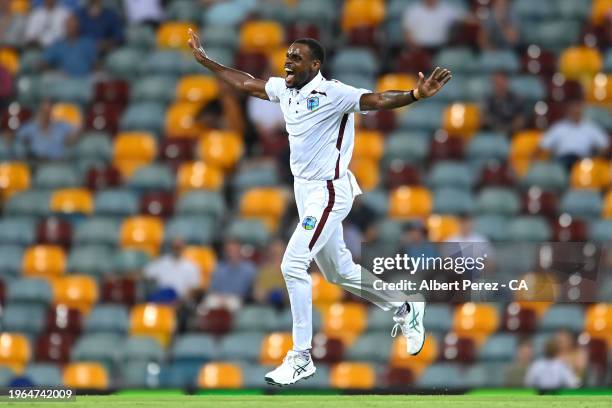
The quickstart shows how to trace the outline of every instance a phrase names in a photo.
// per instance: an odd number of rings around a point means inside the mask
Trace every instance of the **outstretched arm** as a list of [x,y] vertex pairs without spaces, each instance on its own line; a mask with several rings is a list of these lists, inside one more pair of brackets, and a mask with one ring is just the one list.
[[199,63],[213,72],[218,77],[237,90],[265,100],[269,99],[265,89],[266,81],[258,79],[247,73],[231,68],[222,65],[209,58],[201,45],[199,37],[190,29],[189,32],[190,38],[188,42],[194,56]]
[[453,77],[449,70],[437,67],[427,80],[420,71],[416,89],[409,91],[400,91],[392,90],[379,93],[371,93],[363,94],[360,99],[360,110],[364,111],[373,110],[377,110],[394,109],[411,104],[419,100],[431,97],[440,91],[443,87]]

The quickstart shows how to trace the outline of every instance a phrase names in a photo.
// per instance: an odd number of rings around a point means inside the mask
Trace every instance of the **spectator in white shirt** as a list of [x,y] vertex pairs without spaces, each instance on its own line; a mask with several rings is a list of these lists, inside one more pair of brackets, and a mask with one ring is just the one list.
[[584,106],[582,101],[573,101],[568,104],[567,108],[566,117],[555,124],[546,132],[540,142],[538,150],[543,150],[551,152],[555,158],[564,164],[569,171],[574,163],[580,159],[605,154],[609,146],[609,139],[607,134],[595,123],[583,117],[583,110]]
[[456,22],[464,18],[464,12],[443,1],[435,0],[422,0],[421,2],[411,5],[404,11],[402,25],[408,43],[411,47],[415,48],[435,49],[446,44],[449,39],[449,35],[452,25]]
[[580,386],[580,381],[569,366],[560,358],[558,345],[556,339],[551,339],[545,344],[544,357],[535,361],[528,369],[524,382],[525,386],[535,388],[541,390],[546,390],[568,388],[576,388]]
[[124,0],[125,14],[129,23],[134,24],[148,23],[156,26],[163,18],[163,6],[161,0]]
[[65,34],[66,21],[71,13],[62,6],[58,5],[56,0],[45,0],[43,6],[34,9],[29,16],[27,21],[25,33],[25,41],[28,43],[33,43],[40,46],[45,47],[63,38]]

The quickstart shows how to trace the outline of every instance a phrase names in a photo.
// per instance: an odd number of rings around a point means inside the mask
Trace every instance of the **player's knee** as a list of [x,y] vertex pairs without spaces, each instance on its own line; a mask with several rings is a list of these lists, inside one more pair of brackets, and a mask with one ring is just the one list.
[[296,257],[289,257],[285,256],[282,261],[280,267],[285,280],[290,279],[303,279],[307,272],[308,263],[307,262]]

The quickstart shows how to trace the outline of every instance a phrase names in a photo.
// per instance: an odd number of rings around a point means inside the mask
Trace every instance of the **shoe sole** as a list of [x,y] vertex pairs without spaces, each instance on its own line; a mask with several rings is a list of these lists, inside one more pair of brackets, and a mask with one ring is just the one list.
[[[413,356],[414,356],[418,355],[421,352],[424,347],[424,346],[426,339],[427,336],[425,330],[424,323],[423,323],[423,327],[424,333],[423,342],[419,350],[414,353],[409,353]],[[423,314],[422,319],[423,321],[424,322],[426,310],[426,305],[423,310]]]
[[279,383],[273,380],[272,378],[268,377],[264,377],[264,381],[265,380],[267,384],[276,386],[281,387],[295,384],[300,381],[309,379],[315,375],[316,371],[316,366],[312,373],[306,376],[300,378],[295,381],[288,383],[282,384],[284,383]]

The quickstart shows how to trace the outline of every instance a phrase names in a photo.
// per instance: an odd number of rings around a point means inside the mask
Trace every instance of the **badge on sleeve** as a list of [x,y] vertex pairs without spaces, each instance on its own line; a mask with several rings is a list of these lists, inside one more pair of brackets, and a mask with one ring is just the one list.
[[306,216],[308,217],[305,217],[302,223],[303,228],[306,230],[313,230],[315,227],[317,220],[315,217],[311,216]]

